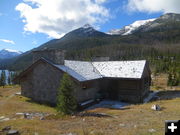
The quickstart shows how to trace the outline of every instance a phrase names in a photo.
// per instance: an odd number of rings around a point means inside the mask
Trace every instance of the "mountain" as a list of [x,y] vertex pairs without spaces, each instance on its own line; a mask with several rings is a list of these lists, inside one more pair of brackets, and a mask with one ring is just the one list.
[[9,49],[3,49],[1,50],[0,51],[0,59],[8,59],[19,55],[23,53],[20,51]]
[[180,28],[180,14],[171,13],[167,13],[167,14],[161,16],[153,21],[149,22],[144,25],[140,26],[139,28],[134,31],[134,33],[139,32],[155,32],[160,31],[158,32],[163,31],[161,32],[171,30],[176,30]]
[[[92,25],[86,24],[85,25],[68,33],[61,38],[59,39],[54,39],[47,42],[41,45],[40,47],[36,48],[36,50],[41,49],[47,48],[51,48],[68,49],[75,49],[80,47],[78,47],[76,46],[74,42],[76,42],[78,40],[80,42],[85,39],[90,38],[105,38],[111,36],[107,34],[102,32],[98,31],[91,26]],[[84,47],[87,48],[85,46],[83,47],[81,46],[80,48],[84,48]]]
[[124,27],[121,29],[115,29],[111,30],[108,32],[107,33],[107,34],[114,35],[127,35],[131,34],[141,26],[145,25],[150,22],[154,21],[156,19],[150,19],[146,20],[140,20],[136,21],[133,23],[129,25]]
[[[74,50],[81,48],[81,49],[90,48],[97,46],[97,44],[99,45],[103,45],[103,42],[99,41],[97,41],[95,44],[93,39],[97,39],[97,40],[101,39],[102,38],[104,39],[109,37],[111,36],[107,34],[96,30],[90,25],[89,24],[85,24],[85,25],[68,33],[61,38],[59,39],[54,39],[47,42],[43,44],[38,47],[28,51],[19,56],[6,60],[1,60],[0,58],[0,64],[1,62],[0,68],[4,69],[7,68],[11,70],[20,70],[24,69],[32,63],[32,52],[35,50],[39,50],[47,48],[55,49]],[[88,42],[87,44],[87,40],[89,40]]]
[[102,32],[96,30],[91,26],[92,25],[86,24],[84,26],[72,31],[65,35],[62,39],[67,39],[77,37],[84,37],[82,38],[87,37],[103,37],[108,36],[108,35]]
[[136,33],[141,32],[150,32],[159,30],[163,31],[167,31],[168,29],[173,30],[171,29],[175,28],[175,30],[177,25],[179,29],[179,24],[176,24],[180,22],[180,14],[170,13],[166,13],[168,14],[163,15],[158,18],[150,19],[146,20],[142,20],[136,21],[133,23],[129,25],[124,27],[121,29],[116,29],[110,30],[110,31],[106,33],[112,35],[127,35]]
[[[0,62],[1,63],[0,68],[7,68],[13,70],[20,70],[24,69],[32,63],[33,54],[31,53],[35,50],[48,49],[61,49],[66,50],[66,59],[86,60],[90,60],[93,56],[109,56],[111,60],[127,59],[145,59],[153,57],[155,52],[161,55],[168,50],[173,50],[172,53],[176,54],[180,48],[180,14],[175,14],[169,13],[158,17],[160,18],[141,21],[137,21],[127,27],[126,25],[124,32],[119,35],[109,35],[99,31],[95,30],[92,26],[88,25],[84,25],[84,26],[72,31],[68,33],[63,37],[59,39],[54,39],[41,45],[40,46],[11,59],[7,60],[1,61]],[[159,49],[163,52],[159,53],[156,49]],[[174,57],[179,58],[180,56],[171,56]],[[149,55],[145,57],[145,55]],[[161,50],[164,49],[164,51]]]

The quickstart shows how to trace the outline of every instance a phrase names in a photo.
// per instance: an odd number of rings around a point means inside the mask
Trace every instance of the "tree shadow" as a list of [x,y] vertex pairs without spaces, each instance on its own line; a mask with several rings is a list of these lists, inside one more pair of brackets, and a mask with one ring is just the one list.
[[113,108],[109,107],[109,109],[114,110],[129,110],[131,108],[129,107],[125,107],[117,108]]
[[88,112],[81,112],[79,113],[78,113],[74,116],[87,117],[113,117],[113,116],[108,114],[102,113]]
[[28,98],[30,99],[26,99],[26,103],[27,102],[35,104],[43,105],[51,107],[55,107],[56,105],[57,104],[53,104],[48,102],[42,101],[44,102],[35,100]]
[[156,94],[156,96],[151,99],[151,101],[164,100],[169,100],[177,98],[180,98],[180,91],[176,90],[171,91],[173,90],[168,90],[166,91],[161,91]]

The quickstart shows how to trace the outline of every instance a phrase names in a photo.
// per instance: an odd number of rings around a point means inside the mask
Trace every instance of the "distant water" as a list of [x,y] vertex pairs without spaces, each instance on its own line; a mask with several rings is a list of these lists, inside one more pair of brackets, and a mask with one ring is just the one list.
[[[8,78],[10,73],[14,71],[5,70],[6,78],[6,84],[8,84]],[[0,69],[0,77],[1,75],[2,69],[1,71]]]

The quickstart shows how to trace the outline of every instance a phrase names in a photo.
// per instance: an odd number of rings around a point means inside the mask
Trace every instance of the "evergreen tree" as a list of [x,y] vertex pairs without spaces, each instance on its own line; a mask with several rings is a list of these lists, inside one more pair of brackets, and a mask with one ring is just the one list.
[[172,86],[172,74],[170,72],[168,75],[168,86]]
[[14,78],[18,75],[18,73],[13,71],[9,71],[9,73],[7,79],[7,83],[10,85],[16,84],[17,83],[13,82]]
[[6,84],[6,75],[4,70],[2,70],[1,75],[0,82],[0,86],[3,86],[3,88]]
[[62,79],[61,82],[60,88],[58,90],[57,106],[57,111],[63,114],[72,114],[76,111],[77,107],[77,102],[74,96],[73,95],[74,83],[70,78],[68,74],[64,74]]
[[169,73],[168,80],[168,85],[171,86],[178,86],[179,85],[180,77],[179,79],[179,74],[174,71],[175,72]]

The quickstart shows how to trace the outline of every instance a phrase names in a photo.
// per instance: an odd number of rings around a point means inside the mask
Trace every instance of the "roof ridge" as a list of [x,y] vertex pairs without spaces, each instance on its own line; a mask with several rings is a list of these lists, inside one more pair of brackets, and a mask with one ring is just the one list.
[[64,61],[68,61],[79,62],[90,62],[92,61],[88,61],[76,60],[66,60]]
[[86,62],[91,63],[104,62],[130,62],[141,61],[145,61],[146,62],[148,60],[125,60],[117,61],[119,60],[113,61],[88,61],[74,60],[64,60],[67,61],[80,62]]
[[93,61],[93,63],[106,62],[134,62],[145,61],[146,62],[148,60],[128,60],[120,61],[116,60],[118,61]]
[[[93,68],[94,69],[96,70],[101,77],[104,77],[99,71],[93,64],[93,62],[90,62]],[[93,70],[93,71],[94,71],[95,70]]]

